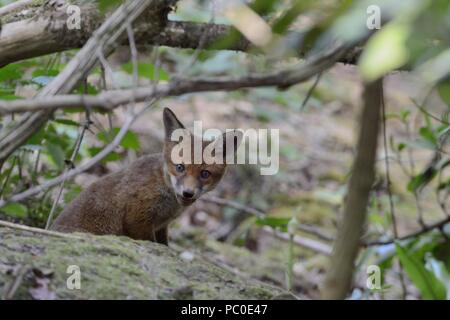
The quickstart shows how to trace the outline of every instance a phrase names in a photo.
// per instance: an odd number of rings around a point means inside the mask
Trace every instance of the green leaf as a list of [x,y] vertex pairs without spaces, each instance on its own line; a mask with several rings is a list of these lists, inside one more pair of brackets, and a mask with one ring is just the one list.
[[110,9],[111,9],[120,5],[123,3],[123,0],[98,0],[99,4],[98,5],[99,10],[104,13]]
[[428,168],[422,173],[412,178],[407,187],[409,192],[414,192],[424,187],[436,176],[437,170],[432,166]]
[[428,140],[422,139],[416,139],[418,140],[410,141],[402,141],[409,147],[415,149],[425,149],[429,150],[434,151],[436,150],[436,146],[432,143],[431,144]]
[[34,134],[27,140],[26,145],[40,145],[45,136],[45,128],[42,128]]
[[405,149],[406,145],[405,143],[399,143],[397,147],[397,150],[400,152]]
[[277,19],[273,24],[272,29],[274,33],[284,34],[286,31],[302,12],[306,11],[311,5],[311,1],[295,1],[292,6],[285,11],[280,18]]
[[[123,138],[120,144],[123,148],[128,149],[137,150],[140,148],[140,144],[138,136],[133,132],[132,131],[128,131]],[[113,137],[117,135],[117,133],[121,130],[118,128],[113,128],[111,133],[103,132],[98,133],[97,136],[99,140],[106,143],[110,143]]]
[[81,124],[75,121],[68,119],[55,119],[54,122],[65,125],[77,127],[81,126]]
[[14,94],[8,95],[4,94],[6,95],[0,95],[0,100],[4,100],[9,101],[18,100],[22,99],[22,98],[15,95]]
[[37,68],[39,69],[34,70],[32,74],[33,79],[34,78],[42,76],[46,76],[55,77],[59,74],[59,70],[51,69],[49,70],[41,68]]
[[427,270],[422,262],[415,256],[397,243],[396,244],[396,251],[399,258],[406,272],[411,280],[416,286],[419,290],[421,294],[424,299],[433,299],[433,300],[446,298],[446,292],[444,286],[436,278],[433,273]]
[[0,68],[0,82],[11,80],[14,80],[21,79],[22,75],[23,75],[21,65],[17,64],[10,64],[2,68]]
[[53,163],[61,170],[64,166],[65,154],[63,149],[60,145],[52,143],[48,142],[50,143],[47,143],[46,148],[48,154]]
[[268,217],[264,217],[266,218],[258,219],[256,221],[256,225],[263,226],[270,226],[276,228],[276,227],[284,229],[287,229],[287,226],[291,219],[292,218],[288,218]]
[[212,43],[206,48],[210,49],[219,50],[232,47],[237,45],[238,41],[242,38],[242,34],[236,29],[233,26],[232,28],[224,37],[220,38]]
[[445,265],[444,262],[437,260],[429,251],[426,255],[426,263],[427,269],[431,271],[436,278],[442,283],[446,290],[446,299],[449,300],[450,298],[450,274]]
[[86,84],[82,83],[75,89],[75,93],[80,94],[87,94],[94,95],[98,94],[98,91],[96,87],[89,83],[88,82],[86,87]]
[[359,65],[363,78],[368,81],[373,81],[379,78],[388,72],[405,65],[409,59],[409,53],[406,44],[406,42],[410,34],[410,29],[408,25],[395,22],[391,22],[386,25],[371,38],[366,46],[366,48],[361,57]]
[[403,121],[406,121],[411,113],[411,111],[409,110],[402,110],[400,113],[400,115]]
[[27,207],[21,204],[17,203],[10,203],[12,204],[8,204],[2,208],[1,209],[2,212],[11,217],[18,218],[26,218],[27,216],[27,211],[28,211]]
[[80,186],[76,185],[73,186],[66,191],[64,195],[64,199],[65,203],[69,203],[73,201],[76,197],[77,196],[81,193],[82,189]]
[[[118,153],[114,152],[110,152],[101,162],[103,164],[105,164],[109,162],[121,160],[121,156]],[[88,149],[90,156],[94,156],[96,155],[103,150],[103,148],[97,147],[92,147]]]
[[[151,80],[155,80],[155,68],[153,64],[145,63],[138,63],[138,73],[139,77],[146,78]],[[163,81],[167,81],[169,80],[169,76],[167,72],[160,68],[157,69],[157,74],[159,77],[158,79]],[[130,62],[123,65],[122,64],[122,69],[126,72],[130,74],[133,74],[133,64],[134,63]]]
[[128,149],[137,150],[141,147],[140,146],[139,140],[137,136],[134,132],[130,131],[128,131],[122,140],[121,144],[124,148]]
[[437,139],[434,132],[428,127],[423,127],[419,129],[419,133],[425,140],[431,142],[434,146],[438,146]]
[[251,2],[249,6],[253,10],[258,14],[262,16],[266,15],[270,13],[274,10],[274,6],[276,5],[278,1],[276,0],[256,0]]
[[450,81],[448,81],[441,83],[437,88],[437,90],[442,100],[446,103],[449,108],[450,106]]

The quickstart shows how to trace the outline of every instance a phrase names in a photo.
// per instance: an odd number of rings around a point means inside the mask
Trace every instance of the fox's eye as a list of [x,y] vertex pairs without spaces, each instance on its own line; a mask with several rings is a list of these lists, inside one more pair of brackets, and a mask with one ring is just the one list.
[[202,170],[200,173],[200,177],[203,179],[205,179],[209,178],[211,174],[210,172],[206,170]]
[[185,166],[182,164],[177,164],[176,167],[175,166],[177,172],[181,173],[185,171]]

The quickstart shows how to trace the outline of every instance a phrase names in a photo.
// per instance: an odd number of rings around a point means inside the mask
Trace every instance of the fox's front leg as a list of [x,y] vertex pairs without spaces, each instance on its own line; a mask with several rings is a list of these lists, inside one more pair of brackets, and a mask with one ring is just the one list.
[[168,246],[168,227],[166,226],[155,232],[155,238],[157,243],[163,244]]

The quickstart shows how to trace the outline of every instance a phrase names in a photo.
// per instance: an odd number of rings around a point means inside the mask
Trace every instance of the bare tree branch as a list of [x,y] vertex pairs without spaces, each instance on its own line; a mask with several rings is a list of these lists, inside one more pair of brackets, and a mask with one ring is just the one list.
[[33,99],[9,101],[0,101],[0,115],[25,112],[30,111],[34,112],[43,110],[47,112],[62,109],[78,108],[82,107],[110,111],[130,101],[134,101],[139,102],[152,97],[159,98],[171,96],[176,96],[188,93],[211,91],[229,91],[244,88],[268,86],[276,86],[282,88],[286,88],[293,85],[307,80],[311,77],[329,68],[341,57],[346,54],[346,48],[340,47],[318,57],[312,58],[292,69],[267,74],[243,76],[244,77],[225,77],[185,79],[181,78],[174,80],[168,84],[164,84],[124,90],[118,90],[104,91],[98,95],[61,95],[45,97],[38,97]]
[[[18,18],[14,15],[2,18],[3,23],[0,35],[0,67],[16,61],[62,51],[83,47],[94,34],[98,28],[105,20],[105,16],[97,9],[97,3],[93,1],[74,0],[65,2],[62,6],[55,8],[45,4],[37,7],[33,1],[22,17]],[[148,44],[150,40],[157,36],[167,23],[167,14],[178,0],[152,0],[152,5],[147,7],[142,19],[137,20],[136,27],[139,43]],[[74,4],[78,5],[81,11],[80,28],[69,28],[67,24],[69,20],[67,12],[67,7]],[[122,44],[128,45],[127,39],[122,39]]]
[[67,238],[75,240],[83,240],[90,236],[89,235],[83,234],[83,236],[69,233],[62,233],[60,232],[47,230],[39,228],[30,227],[25,225],[12,223],[10,222],[4,221],[0,221],[0,227],[12,228],[13,229],[40,234],[48,236],[52,236],[56,237]]
[[[297,235],[293,235],[292,241],[297,245],[328,256],[332,254],[332,248],[328,245],[317,241],[312,239],[301,237]],[[292,237],[288,234],[280,231],[278,231],[270,227],[266,226],[262,228],[263,232],[264,232],[285,241],[290,241]]]
[[197,49],[201,38],[204,37],[204,49],[213,48],[217,50],[223,50],[246,51],[251,48],[251,44],[248,40],[241,36],[236,41],[221,45],[218,41],[223,39],[233,31],[233,27],[229,25],[213,23],[201,23],[182,21],[169,21],[165,29],[163,29],[161,33],[151,39],[141,39],[141,44],[154,44],[172,47]]
[[398,238],[386,240],[378,240],[362,242],[364,246],[369,246],[386,245],[394,243],[396,241],[408,240],[409,239],[418,237],[424,234],[434,230],[441,229],[446,225],[450,223],[450,216],[446,218],[438,221],[432,224],[427,225],[423,226],[417,231],[408,234],[403,236],[399,236]]
[[0,17],[11,13],[12,12],[19,10],[28,6],[32,4],[33,0],[19,0],[21,1],[16,1],[7,5],[0,7]]

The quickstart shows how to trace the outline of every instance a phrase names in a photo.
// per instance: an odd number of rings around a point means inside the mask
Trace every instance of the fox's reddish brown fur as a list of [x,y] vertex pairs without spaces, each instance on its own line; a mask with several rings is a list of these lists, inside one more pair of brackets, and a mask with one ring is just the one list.
[[[100,235],[123,235],[139,240],[149,240],[168,245],[168,224],[178,217],[186,207],[190,205],[203,194],[213,189],[220,181],[226,170],[226,164],[184,164],[182,173],[178,164],[173,163],[171,159],[171,151],[176,142],[169,141],[170,135],[175,129],[184,128],[182,124],[167,107],[164,111],[164,122],[166,133],[166,139],[163,153],[148,155],[140,158],[123,170],[110,174],[93,183],[63,210],[52,226],[53,230],[64,232],[85,232]],[[236,147],[240,144],[241,136],[237,136]],[[203,141],[203,146],[208,145],[211,141]],[[205,170],[209,173],[205,180]]]

